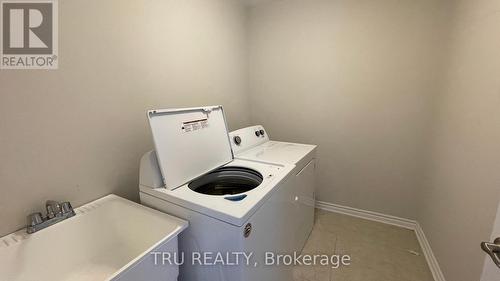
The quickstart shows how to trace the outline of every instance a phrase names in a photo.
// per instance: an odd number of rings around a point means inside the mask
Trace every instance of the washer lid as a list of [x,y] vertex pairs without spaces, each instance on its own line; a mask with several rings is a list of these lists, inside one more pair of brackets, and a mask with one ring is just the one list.
[[159,164],[163,180],[167,189],[175,189],[206,173],[232,161],[233,157],[229,140],[227,127],[222,106],[209,106],[210,107],[174,109],[148,111],[148,119],[151,128]]

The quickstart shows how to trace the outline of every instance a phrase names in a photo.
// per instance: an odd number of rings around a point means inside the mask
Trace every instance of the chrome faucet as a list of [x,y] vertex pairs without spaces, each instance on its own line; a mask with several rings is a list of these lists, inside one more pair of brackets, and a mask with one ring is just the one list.
[[51,199],[46,202],[46,210],[47,214],[44,218],[40,212],[33,213],[27,216],[27,233],[31,234],[47,227],[71,217],[75,215],[75,213],[72,207],[70,202],[64,202],[60,203]]

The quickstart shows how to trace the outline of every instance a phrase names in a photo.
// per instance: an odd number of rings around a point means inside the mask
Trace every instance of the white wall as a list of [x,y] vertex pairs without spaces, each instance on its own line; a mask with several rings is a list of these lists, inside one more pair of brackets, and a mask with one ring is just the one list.
[[426,183],[422,187],[418,218],[427,236],[447,279],[451,281],[462,281],[479,280],[485,255],[478,246],[480,242],[489,240],[500,196],[500,12],[500,2],[495,0],[462,0],[454,2],[452,29],[449,35],[450,43],[447,51],[446,76],[443,81],[436,109],[430,145]]
[[60,54],[59,71],[0,71],[0,236],[25,226],[25,216],[33,211],[42,209],[46,199],[69,200],[76,206],[112,192],[131,199],[138,199],[138,165],[141,154],[153,147],[145,113],[148,108],[194,106],[209,104],[224,104],[230,127],[234,129],[250,124],[246,93],[246,48],[245,11],[238,1],[230,0],[161,0],[133,1],[59,0],[59,46]]
[[424,144],[433,100],[441,74],[441,57],[442,33],[448,28],[445,2],[430,0],[419,1],[403,0],[309,0],[286,0],[259,4],[249,10],[250,94],[252,123],[262,123],[274,139],[318,144],[319,171],[318,180],[318,199],[321,200],[408,218],[415,218],[419,191],[426,148]]

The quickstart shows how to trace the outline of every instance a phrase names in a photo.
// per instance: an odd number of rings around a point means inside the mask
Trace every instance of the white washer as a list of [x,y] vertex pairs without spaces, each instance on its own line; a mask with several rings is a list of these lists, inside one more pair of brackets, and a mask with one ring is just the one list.
[[292,188],[291,193],[293,205],[293,212],[291,216],[298,218],[292,222],[292,226],[294,235],[292,249],[297,252],[300,252],[305,244],[314,224],[315,194],[316,145],[303,144],[274,141],[269,140],[268,134],[262,125],[243,128],[232,132],[231,131],[230,136],[232,148],[236,158],[264,163],[268,163],[296,165],[292,172],[294,176],[288,181],[287,188]]
[[[179,250],[184,253],[184,263],[180,267],[179,280],[194,281],[202,280],[213,281],[221,280],[240,281],[270,280],[285,281],[292,280],[291,267],[263,266],[265,252],[287,253],[293,248],[292,224],[293,207],[289,203],[290,193],[287,182],[296,166],[288,164],[275,164],[235,159],[232,152],[223,110],[221,106],[208,107],[167,110],[154,110],[147,112],[156,150],[148,152],[141,158],[140,179],[140,195],[141,203],[189,221],[189,226],[179,237]],[[251,264],[228,265],[219,263],[215,265],[199,265],[197,260],[192,258],[192,253],[218,253],[228,254],[242,252],[253,254]],[[240,262],[246,261],[240,257]]]

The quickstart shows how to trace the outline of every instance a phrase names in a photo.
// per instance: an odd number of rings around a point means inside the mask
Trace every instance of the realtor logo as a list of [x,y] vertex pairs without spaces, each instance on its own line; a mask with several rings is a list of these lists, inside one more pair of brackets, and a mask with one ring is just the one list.
[[41,1],[24,1],[7,0],[0,1],[1,9],[1,48],[0,69],[55,69],[58,67],[57,40],[58,36],[57,31],[58,24],[57,19],[57,0]]

